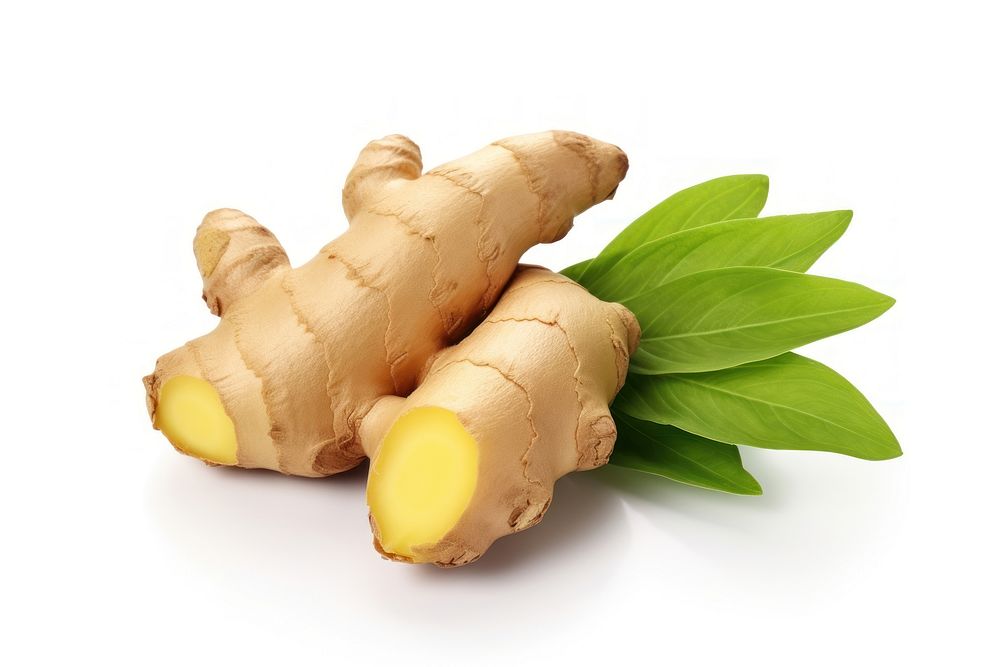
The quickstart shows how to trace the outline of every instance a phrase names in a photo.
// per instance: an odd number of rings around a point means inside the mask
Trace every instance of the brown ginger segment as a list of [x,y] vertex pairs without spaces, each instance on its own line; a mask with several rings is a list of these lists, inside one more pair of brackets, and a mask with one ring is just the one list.
[[[422,191],[430,198],[448,197],[454,202],[455,210],[475,223],[456,228],[452,234],[440,234],[436,228],[438,224],[434,213],[423,210],[420,200],[401,195],[390,198],[370,208],[373,236],[384,238],[386,243],[393,243],[393,237],[403,233],[420,239],[422,256],[432,267],[423,288],[434,307],[441,325],[444,339],[449,344],[458,340],[467,330],[471,321],[481,318],[486,313],[482,307],[468,308],[468,303],[493,303],[499,290],[495,284],[496,258],[510,252],[501,247],[499,240],[485,234],[486,227],[480,222],[483,206],[481,194],[467,190],[456,191],[456,184],[444,178],[425,178],[420,183]],[[379,262],[376,270],[369,271],[379,283],[386,285],[392,276],[384,271],[385,265]],[[339,250],[357,256],[358,250],[348,249],[346,243],[334,242]],[[457,267],[466,267],[465,273],[461,273]],[[435,341],[439,350],[443,341]]]
[[288,270],[289,263],[286,253],[273,234],[251,217],[235,209],[218,209],[207,214],[198,229],[194,241],[194,253],[204,283],[203,298],[213,314],[221,316],[229,306],[254,291],[266,280],[277,271]]
[[[555,481],[568,472],[604,465],[611,453],[617,432],[608,407],[622,383],[621,352],[634,350],[638,329],[630,312],[618,305],[602,302],[571,280],[537,267],[520,268],[488,318],[463,341],[437,355],[417,389],[406,399],[393,398],[377,403],[362,424],[362,444],[378,466],[379,443],[398,417],[416,408],[432,406],[453,411],[478,444],[480,459],[476,491],[460,519],[437,543],[413,546],[414,558],[389,557],[451,566],[476,560],[496,538],[536,525],[549,506]],[[371,517],[377,549],[384,553],[376,515]]]
[[[330,399],[326,391],[330,374],[323,334],[305,319],[301,305],[294,297],[290,284],[294,277],[291,272],[267,283],[233,309],[228,318],[233,325],[233,337],[242,361],[260,381],[259,389],[266,407],[270,425],[268,437],[273,441],[280,471],[309,476],[319,476],[313,469],[312,448],[319,443],[335,439],[337,435],[330,414]],[[287,363],[289,357],[298,361],[293,366]]]
[[[527,135],[498,141],[495,145],[509,151],[521,170],[531,190],[538,198],[539,243],[549,243],[560,239],[569,231],[574,217],[594,204],[611,197],[627,171],[628,163],[624,153],[615,146],[594,140],[583,135],[561,131],[555,131],[542,135]],[[558,196],[569,188],[573,184],[574,197]],[[552,160],[557,155],[558,169],[547,168]],[[584,183],[587,187],[575,187]]]
[[577,450],[578,454],[577,469],[582,470],[591,469],[605,465],[608,461],[612,452],[617,435],[616,425],[606,406],[602,406],[595,410],[588,410],[581,414],[577,442]]
[[[463,271],[462,264],[449,259],[441,265],[439,283],[456,285],[458,289],[439,300],[440,308],[450,320],[457,321],[453,328],[461,333],[490,310],[509,279],[517,262],[515,248],[538,243],[538,195],[531,190],[518,164],[508,152],[493,146],[480,150],[480,159],[472,163],[462,160],[440,166],[429,172],[427,180],[435,190],[451,191],[453,197],[460,193],[468,207],[461,235],[437,236],[436,240],[443,258],[460,257],[473,253],[466,267],[475,266],[475,270]],[[490,178],[490,170],[502,172],[503,177],[495,180]],[[469,310],[465,304],[477,296],[474,310]],[[427,219],[429,214],[424,211],[419,218]]]
[[[609,150],[588,136],[573,132],[561,131],[553,132],[555,141],[561,145],[577,153],[588,163],[588,176],[591,186],[591,205],[596,204],[604,200],[613,198],[618,184],[624,177],[628,169],[628,160],[626,154],[615,146],[611,147],[615,159],[602,159],[602,154]],[[606,188],[609,183],[613,184],[609,192]]]
[[236,311],[221,319],[214,335],[202,337],[189,342],[186,348],[197,359],[200,376],[214,386],[230,416],[239,415],[240,419],[233,419],[238,445],[237,455],[237,465],[248,468],[267,468],[284,472],[276,443],[272,437],[274,418],[270,404],[265,399],[263,379],[249,362],[243,350]]
[[370,206],[381,197],[387,184],[400,179],[411,180],[418,178],[422,170],[422,161],[419,147],[406,136],[394,134],[369,142],[361,152],[354,166],[346,179],[342,194],[343,208],[349,221],[353,219],[357,213]]

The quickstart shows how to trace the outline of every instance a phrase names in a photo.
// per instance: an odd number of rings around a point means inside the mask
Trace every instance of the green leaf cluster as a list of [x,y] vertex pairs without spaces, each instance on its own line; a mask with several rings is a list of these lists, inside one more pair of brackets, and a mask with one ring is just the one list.
[[705,488],[741,494],[761,494],[760,484],[744,469],[737,444],[776,449],[828,451],[876,461],[901,455],[899,444],[887,424],[858,390],[839,374],[822,364],[790,351],[804,344],[858,327],[878,317],[893,305],[894,299],[858,284],[804,273],[843,234],[851,220],[850,210],[758,218],[768,195],[768,178],[760,175],[735,175],[716,179],[685,189],[660,203],[626,228],[598,256],[562,270],[601,299],[623,303],[638,317],[643,336],[631,361],[628,379],[612,407],[619,433],[611,463]]

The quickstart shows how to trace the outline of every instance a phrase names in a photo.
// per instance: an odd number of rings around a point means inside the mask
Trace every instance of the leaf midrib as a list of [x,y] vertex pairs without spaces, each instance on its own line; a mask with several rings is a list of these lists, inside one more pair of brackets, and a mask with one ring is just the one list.
[[[744,185],[739,183],[722,192],[718,193],[713,197],[707,200],[690,214],[688,215],[683,224],[686,225],[707,206],[725,195],[727,195],[743,186]],[[752,198],[756,195],[759,188],[759,184],[749,192],[749,193],[740,203],[729,210],[719,222],[728,220],[734,211],[738,210],[742,207]],[[686,231],[688,227],[682,227],[679,231]]]
[[750,329],[812,318],[879,308],[881,303],[867,306],[823,312],[772,320],[753,324],[740,325],[718,329],[698,331],[680,334],[675,334],[663,336],[645,337],[641,341],[655,341],[686,338],[697,336],[704,336],[735,331]]
[[796,413],[815,420],[825,423],[874,443],[882,447],[880,441],[866,434],[859,432],[820,416],[794,407],[739,393],[696,381],[679,375],[671,375],[671,378],[677,381],[684,382],[708,389],[708,390],[730,395],[751,402],[758,403]]

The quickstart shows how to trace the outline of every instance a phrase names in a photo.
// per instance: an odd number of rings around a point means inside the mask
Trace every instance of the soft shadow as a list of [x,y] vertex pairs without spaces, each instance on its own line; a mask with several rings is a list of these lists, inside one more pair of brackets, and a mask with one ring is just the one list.
[[315,580],[335,562],[426,580],[485,581],[522,575],[527,571],[543,571],[556,564],[578,561],[606,570],[612,562],[619,560],[629,537],[621,494],[589,472],[571,475],[557,482],[553,501],[540,525],[498,540],[480,560],[464,567],[445,570],[431,566],[413,567],[381,561],[372,548],[364,496],[368,465],[329,478],[313,479],[290,477],[269,471],[207,467],[187,459],[167,455],[154,469],[148,483],[146,501],[152,524],[164,534],[171,547],[208,570],[225,563],[228,569],[276,568],[290,577],[289,562],[303,578]]
[[631,535],[621,494],[589,473],[574,474],[557,483],[553,502],[541,524],[498,541],[479,562],[446,571],[429,565],[413,566],[382,560],[372,547],[364,498],[366,468],[324,479],[291,478],[267,472],[207,468],[189,460],[165,454],[149,478],[146,501],[151,525],[163,535],[163,548],[174,552],[174,565],[225,597],[255,609],[264,599],[295,611],[296,622],[320,623],[347,605],[357,614],[387,615],[407,627],[431,630],[452,625],[487,638],[504,618],[515,612],[526,621],[542,623],[553,614],[568,613],[607,588],[628,551]]
[[350,556],[346,535],[358,543],[359,548],[367,547],[369,537],[364,502],[364,491],[367,469],[365,465],[330,478],[315,479],[292,477],[269,471],[209,467],[181,457],[167,456],[153,469],[147,484],[146,506],[152,524],[186,563],[215,578],[223,568],[227,577],[239,576],[241,571],[248,573],[270,572],[288,578],[298,576],[316,578],[329,568],[330,561]]
[[748,537],[763,523],[769,522],[789,509],[788,481],[775,474],[761,457],[769,452],[743,451],[744,464],[757,478],[764,490],[763,495],[739,495],[691,486],[652,474],[611,465],[595,470],[595,478],[617,494],[632,508],[663,533],[683,541],[685,537],[711,532],[721,539],[736,539]]
[[688,487],[665,479],[612,466],[568,476],[557,483],[552,505],[540,525],[501,539],[476,563],[448,570],[382,561],[372,548],[364,496],[367,467],[325,479],[293,478],[270,472],[211,468],[165,451],[148,478],[146,504],[151,526],[161,535],[164,550],[174,552],[173,566],[242,605],[281,604],[296,610],[296,619],[318,623],[345,604],[358,614],[385,615],[417,631],[450,626],[462,627],[472,641],[490,635],[513,612],[529,627],[604,598],[613,604],[615,586],[628,579],[627,565],[676,554],[696,554],[704,581],[737,581],[752,593],[778,590],[794,599],[821,580],[827,586],[866,555],[887,527],[885,473],[817,456],[772,457],[770,452],[746,452],[745,461],[764,486],[764,497],[737,496]]
[[757,514],[778,512],[787,504],[782,485],[772,480],[759,480],[766,486],[764,494],[756,496],[733,494],[691,486],[652,474],[610,465],[595,472],[595,476],[604,484],[613,489],[639,510],[668,507],[677,512],[702,521],[723,525],[737,522],[732,520],[749,512]]
[[551,506],[539,524],[529,529],[498,540],[481,559],[467,566],[446,571],[438,568],[421,568],[423,576],[431,578],[495,578],[505,576],[513,570],[520,571],[535,567],[543,567],[552,562],[583,558],[592,561],[603,563],[603,567],[621,553],[628,531],[624,515],[624,506],[619,494],[596,479],[592,472],[565,477],[557,482]]
[[474,642],[495,637],[496,628],[514,614],[525,627],[542,627],[554,617],[570,614],[613,590],[616,572],[623,567],[632,537],[623,500],[617,490],[601,483],[591,472],[573,474],[557,482],[552,504],[540,524],[519,533],[499,539],[479,561],[458,568],[440,569],[430,565],[411,566],[386,562],[373,569],[365,591],[371,599],[393,601],[378,612],[421,632],[440,632],[440,628],[460,627],[468,641]]
[[596,472],[594,477],[621,496],[627,504],[668,541],[688,553],[697,554],[702,566],[724,572],[746,590],[777,591],[795,598],[805,591],[833,586],[836,578],[846,576],[850,569],[866,561],[891,527],[893,499],[892,481],[887,474],[887,467],[825,453],[807,452],[777,452],[744,448],[742,452],[745,466],[759,480],[765,493],[761,496],[743,496],[695,488],[655,476],[610,465]]

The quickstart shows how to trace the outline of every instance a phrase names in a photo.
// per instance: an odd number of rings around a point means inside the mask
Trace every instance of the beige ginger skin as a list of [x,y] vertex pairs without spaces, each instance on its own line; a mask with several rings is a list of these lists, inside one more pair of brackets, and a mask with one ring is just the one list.
[[[455,567],[478,559],[497,538],[536,525],[549,505],[555,480],[569,472],[594,468],[607,463],[617,434],[608,406],[624,383],[630,356],[639,342],[639,326],[633,314],[620,304],[602,302],[570,279],[539,267],[522,267],[485,321],[458,344],[439,353],[414,392],[406,398],[388,397],[380,400],[362,423],[362,440],[372,461],[367,487],[375,546],[386,558]],[[407,418],[427,410],[453,414],[467,434],[472,463],[461,467],[450,463],[463,452],[454,449],[433,461],[439,440],[433,433],[438,417],[424,418],[425,432],[416,433],[409,425],[390,438],[386,434]],[[402,459],[418,478],[410,480],[394,459]],[[414,532],[437,537],[426,543],[413,543]],[[429,500],[435,511],[420,513],[420,507]],[[393,526],[397,535],[385,535],[383,523]],[[439,520],[446,513],[458,519],[452,523]],[[414,529],[430,519],[425,531]],[[452,428],[444,424],[441,431],[452,434]],[[471,474],[474,483],[462,485]]]
[[[220,320],[215,330],[161,357],[146,379],[147,405],[155,427],[168,418],[183,420],[188,380],[229,418],[211,423],[213,440],[232,442],[233,456],[208,455],[172,436],[175,447],[207,461],[313,477],[329,475],[354,467],[366,456],[358,433],[362,421],[380,397],[409,395],[431,356],[459,340],[492,309],[524,252],[534,244],[554,242],[567,234],[574,216],[612,195],[628,166],[621,149],[578,134],[557,131],[506,139],[423,174],[419,148],[398,134],[368,144],[346,180],[342,199],[350,228],[306,264],[293,270],[276,237],[249,216],[229,208],[210,213],[199,227],[194,244],[206,302]],[[561,454],[541,457],[517,476],[540,480],[540,487],[526,486],[523,516],[512,519],[518,528],[530,524],[542,510],[548,481],[570,469],[570,458]],[[534,404],[532,419],[504,426],[522,442],[544,410],[565,411],[565,402],[548,405],[542,396]],[[427,552],[429,560],[469,560],[488,543],[451,540],[470,549],[468,556],[457,553],[458,546],[437,547]],[[477,394],[480,380],[496,383],[496,371],[468,369],[453,391]],[[612,434],[610,440],[578,459],[578,468],[607,458],[614,427],[607,417],[595,425]],[[442,368],[440,358],[426,376],[432,387],[468,364]],[[511,409],[524,411],[527,399],[507,386],[494,402],[514,401]],[[467,427],[492,438],[482,419]],[[597,374],[604,390],[611,386],[603,369]],[[488,482],[480,480],[475,503],[479,499]],[[421,387],[410,400],[430,395]],[[613,394],[603,390],[604,410]],[[514,353],[519,345],[504,341]],[[493,456],[484,444],[483,457]],[[483,327],[504,327],[499,321]]]

